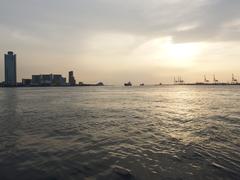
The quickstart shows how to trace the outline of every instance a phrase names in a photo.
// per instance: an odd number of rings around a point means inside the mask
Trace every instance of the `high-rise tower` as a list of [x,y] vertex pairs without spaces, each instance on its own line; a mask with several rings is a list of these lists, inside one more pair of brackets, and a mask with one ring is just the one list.
[[69,85],[71,86],[75,86],[76,85],[76,81],[73,74],[73,71],[70,71],[69,74]]
[[9,51],[8,54],[5,54],[5,85],[8,86],[15,86],[17,85],[17,81],[16,64],[16,54],[15,54],[11,51]]

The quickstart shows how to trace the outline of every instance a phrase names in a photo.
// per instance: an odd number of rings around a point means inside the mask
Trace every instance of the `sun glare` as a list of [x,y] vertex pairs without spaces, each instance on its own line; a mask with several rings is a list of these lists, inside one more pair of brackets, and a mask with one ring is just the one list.
[[200,45],[196,43],[184,43],[180,44],[168,43],[165,48],[167,58],[168,58],[171,64],[179,66],[188,66],[195,62],[193,61],[200,52]]
[[174,43],[174,42],[171,36],[166,37],[158,38],[146,42],[136,49],[133,52],[132,56],[134,57],[138,57],[138,59],[147,60],[152,59],[159,64],[167,66],[176,67],[188,67],[193,65],[200,54],[204,49],[205,45],[202,43]]

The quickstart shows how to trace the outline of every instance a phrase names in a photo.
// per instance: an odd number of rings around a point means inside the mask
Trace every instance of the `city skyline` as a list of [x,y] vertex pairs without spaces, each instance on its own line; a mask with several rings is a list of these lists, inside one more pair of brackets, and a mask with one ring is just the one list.
[[72,71],[72,70],[68,72],[68,80],[67,82],[67,78],[62,76],[62,74],[47,73],[35,74],[31,75],[31,78],[22,78],[22,80],[21,81],[17,81],[17,54],[16,54],[12,51],[8,51],[4,56],[4,72],[5,76],[4,77],[4,81],[0,82],[0,87],[51,87],[49,86],[55,87],[59,86],[63,87],[76,86],[104,86],[104,82],[92,83],[86,83],[82,81],[81,81],[77,83],[74,75],[74,71]]
[[[57,78],[59,82],[57,84],[61,86],[69,85],[72,86],[78,85],[78,84],[74,76],[73,75],[74,71],[68,71],[68,83],[66,82],[66,78],[62,77],[62,74],[50,73],[39,73],[37,76],[36,74],[32,75],[31,74],[31,78],[28,77],[29,78],[21,77],[17,77],[17,54],[16,54],[12,51],[8,51],[4,56],[4,81],[0,81],[0,83],[3,83],[8,86],[16,86],[18,82],[19,83],[23,85],[32,84],[34,87],[34,83],[29,80],[33,79],[37,78],[37,84],[41,86],[46,83],[44,83],[41,85],[40,81],[45,81],[44,78],[41,80],[42,76],[46,76],[48,80],[49,79],[52,79],[50,84],[54,85],[54,80],[56,83],[55,77]],[[231,74],[231,81],[230,78],[226,81],[218,80],[217,79],[215,74],[212,74],[212,79],[204,75],[202,80],[193,82],[188,82],[183,79],[182,76],[174,76],[172,80],[174,81],[165,84],[185,84],[183,83],[192,84],[198,83],[213,84],[218,83],[223,84],[221,83],[234,84],[238,84],[239,80],[240,80],[239,77],[236,77],[235,74]],[[80,80],[79,85],[84,85],[84,83]],[[159,84],[155,82],[154,85],[159,85]],[[90,84],[91,85],[97,85],[95,84]],[[27,82],[26,84],[23,82]],[[85,85],[89,85],[89,84],[85,84]],[[102,85],[102,82],[98,82],[101,83]],[[11,72],[10,74],[8,73]],[[63,78],[62,80],[60,79]],[[16,80],[19,79],[21,80]]]
[[[50,73],[48,72],[63,74],[66,78],[69,69],[74,70],[77,81],[92,82],[102,81],[108,84],[121,84],[129,80],[137,84],[142,82],[152,84],[160,82],[165,83],[173,83],[173,77],[181,76],[187,82],[203,81],[204,74],[211,80],[214,73],[218,79],[224,82],[231,81],[231,74],[235,74],[235,77],[239,79],[240,73],[240,45],[239,40],[240,22],[239,1],[235,0],[226,1],[222,0],[214,0],[210,2],[206,0],[197,0],[193,2],[188,0],[153,1],[140,0],[128,2],[122,1],[94,0],[90,1],[66,1],[62,0],[49,2],[29,0],[24,3],[15,0],[13,1],[3,1],[0,10],[0,27],[1,49],[0,53],[4,54],[8,51],[14,51],[18,56],[18,82],[23,78],[29,78],[33,74]],[[4,56],[0,58],[0,81],[4,81]]]

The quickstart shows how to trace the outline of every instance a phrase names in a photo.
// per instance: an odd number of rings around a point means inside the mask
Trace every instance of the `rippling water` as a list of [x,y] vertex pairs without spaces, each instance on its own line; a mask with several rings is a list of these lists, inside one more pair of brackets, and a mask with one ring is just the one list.
[[108,179],[170,179],[238,179],[240,175],[240,87],[228,86],[161,86],[157,87],[100,87],[44,88],[34,88],[0,89],[0,180],[62,180],[71,179],[75,180]]

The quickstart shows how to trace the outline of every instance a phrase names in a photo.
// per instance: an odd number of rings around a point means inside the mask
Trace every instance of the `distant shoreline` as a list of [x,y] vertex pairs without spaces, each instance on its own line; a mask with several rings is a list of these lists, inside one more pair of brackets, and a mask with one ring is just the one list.
[[[42,85],[34,86],[36,85],[24,86],[20,85],[16,86],[0,86],[0,88],[31,88],[33,87],[40,88],[63,87],[93,87],[112,86],[116,86],[114,85],[108,85],[90,84],[84,84],[80,85],[76,85],[72,86],[68,85]],[[145,86],[240,86],[240,83],[235,84],[227,83],[186,83],[182,84],[160,84],[162,85],[154,84],[146,84]],[[144,87],[144,86],[134,85],[129,88],[134,87]],[[125,85],[121,86],[124,87],[124,86]]]
[[175,85],[190,85],[205,86],[236,86],[240,85],[240,83],[230,84],[232,83],[186,83],[182,84],[172,84]]
[[100,86],[104,86],[106,85],[98,84],[84,84],[80,85],[72,85],[74,86],[66,85],[32,85],[26,86],[22,85],[12,86],[3,86],[5,85],[0,86],[0,88],[24,88],[39,87],[46,87],[44,88],[51,87],[88,87],[92,86],[93,87]]

